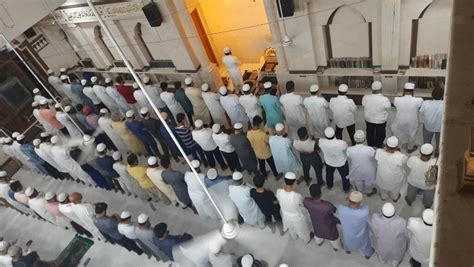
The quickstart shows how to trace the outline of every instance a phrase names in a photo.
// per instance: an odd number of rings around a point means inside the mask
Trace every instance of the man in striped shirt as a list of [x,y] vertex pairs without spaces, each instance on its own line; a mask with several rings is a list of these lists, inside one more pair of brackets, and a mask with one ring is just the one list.
[[209,166],[208,162],[201,147],[194,141],[191,130],[185,125],[186,119],[186,115],[183,113],[178,113],[177,116],[177,126],[175,127],[175,131],[180,140],[187,155],[192,154],[193,158],[203,163],[206,168]]

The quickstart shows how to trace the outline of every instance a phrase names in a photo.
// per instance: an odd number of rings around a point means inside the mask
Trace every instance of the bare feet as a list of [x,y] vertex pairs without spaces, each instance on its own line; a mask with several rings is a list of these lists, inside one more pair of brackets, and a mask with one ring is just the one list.
[[368,193],[367,196],[370,197],[375,194],[377,193],[377,189],[375,188],[373,188],[372,192]]
[[284,174],[283,173],[279,173],[275,178],[276,178],[276,181],[278,181],[282,178]]
[[391,199],[394,201],[392,202],[396,202],[400,199],[401,195],[400,193],[396,199]]

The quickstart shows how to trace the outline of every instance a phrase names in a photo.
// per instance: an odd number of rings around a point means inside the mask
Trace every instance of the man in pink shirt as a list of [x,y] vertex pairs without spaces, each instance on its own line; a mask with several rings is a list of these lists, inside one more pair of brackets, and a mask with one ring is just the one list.
[[45,200],[47,201],[46,206],[46,210],[55,217],[55,224],[61,227],[69,228],[68,227],[72,225],[71,224],[71,220],[63,214],[60,211],[58,207],[59,203],[56,199],[56,195],[55,194],[51,192],[47,192],[45,195]]
[[64,125],[59,122],[56,118],[56,112],[48,107],[48,104],[47,99],[42,99],[40,102],[40,108],[39,112],[42,117],[54,128],[59,130],[65,134],[68,134],[67,130],[66,130]]

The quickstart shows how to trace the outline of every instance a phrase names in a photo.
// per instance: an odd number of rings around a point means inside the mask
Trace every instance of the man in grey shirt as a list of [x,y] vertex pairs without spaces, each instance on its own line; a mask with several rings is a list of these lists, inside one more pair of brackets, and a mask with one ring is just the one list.
[[173,170],[170,166],[170,162],[169,158],[164,158],[160,160],[161,165],[164,169],[161,174],[162,180],[163,178],[164,183],[171,185],[178,198],[179,202],[180,202],[184,205],[183,209],[190,208],[196,213],[196,211],[192,204],[192,202],[189,196],[187,185],[184,179],[184,174],[181,172]]

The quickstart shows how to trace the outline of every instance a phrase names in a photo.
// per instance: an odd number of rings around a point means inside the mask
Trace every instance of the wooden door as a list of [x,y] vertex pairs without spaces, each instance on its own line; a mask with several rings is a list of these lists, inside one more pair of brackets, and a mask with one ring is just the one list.
[[194,9],[191,13],[191,17],[195,26],[197,30],[197,32],[205,50],[208,58],[210,62],[212,62],[218,65],[218,62],[211,45],[201,19],[197,10],[198,9]]

